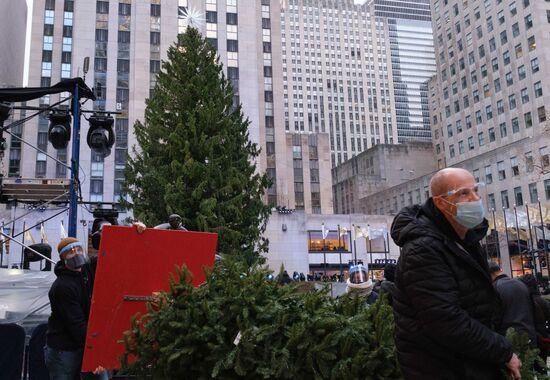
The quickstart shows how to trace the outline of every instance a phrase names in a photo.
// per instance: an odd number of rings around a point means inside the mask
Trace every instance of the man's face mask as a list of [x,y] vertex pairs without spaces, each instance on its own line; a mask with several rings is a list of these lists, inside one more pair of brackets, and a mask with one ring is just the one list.
[[65,254],[65,258],[64,260],[65,266],[69,269],[75,270],[80,268],[84,265],[89,262],[89,258],[86,253],[83,252],[83,249],[80,243],[72,243],[63,249],[63,254]]
[[469,229],[473,228],[477,226],[483,222],[485,215],[485,210],[483,204],[481,200],[476,200],[478,201],[456,203],[457,212],[454,218],[458,223],[465,227]]
[[[478,183],[471,187],[465,187],[449,191],[445,194],[440,196],[443,201],[456,207],[456,214],[452,215],[456,222],[469,229],[473,228],[482,223],[485,216],[485,210],[482,202],[479,198],[479,189],[484,183]],[[459,201],[454,203],[444,199],[447,197],[452,197]]]

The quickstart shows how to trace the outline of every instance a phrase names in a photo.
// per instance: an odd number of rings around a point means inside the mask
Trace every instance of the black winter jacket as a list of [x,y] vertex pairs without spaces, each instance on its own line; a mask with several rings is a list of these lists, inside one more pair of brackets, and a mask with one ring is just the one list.
[[57,278],[52,285],[48,294],[52,312],[49,318],[46,339],[47,345],[54,349],[65,351],[73,351],[84,348],[92,294],[97,258],[93,257],[88,264],[83,265],[81,272],[72,271],[66,268],[63,261],[59,261],[56,265],[54,270]]
[[528,287],[520,280],[515,278],[511,278],[504,274],[502,274],[495,279],[493,283],[496,290],[500,298],[502,306],[502,320],[500,328],[500,333],[505,334],[507,329],[511,327],[520,333],[524,333],[528,335],[532,346],[536,348],[537,340],[533,313],[534,311],[530,293]]
[[500,370],[512,355],[511,347],[504,337],[493,331],[497,296],[488,273],[487,262],[478,243],[487,231],[487,222],[469,232],[462,242],[445,218],[429,199],[425,204],[405,208],[395,217],[391,229],[392,238],[402,249],[396,272],[393,306],[395,319],[395,335],[399,361],[405,379],[454,379],[485,380],[502,378]]

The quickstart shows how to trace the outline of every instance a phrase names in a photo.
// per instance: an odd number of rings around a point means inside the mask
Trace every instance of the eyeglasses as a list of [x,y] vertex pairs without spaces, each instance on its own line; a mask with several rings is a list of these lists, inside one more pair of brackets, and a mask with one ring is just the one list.
[[456,195],[459,198],[467,198],[474,194],[478,196],[479,195],[479,191],[481,187],[485,186],[485,183],[481,182],[477,182],[474,186],[470,187],[464,187],[452,190],[446,191],[448,192],[439,196],[443,197],[447,197]]
[[78,254],[83,254],[83,247],[81,246],[75,246],[71,248],[70,248],[67,252]]

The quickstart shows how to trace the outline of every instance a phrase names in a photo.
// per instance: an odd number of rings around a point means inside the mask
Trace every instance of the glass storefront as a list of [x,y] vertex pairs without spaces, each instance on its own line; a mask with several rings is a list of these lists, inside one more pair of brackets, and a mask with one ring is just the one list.
[[325,252],[329,253],[346,252],[351,252],[349,243],[351,238],[351,232],[347,232],[343,235],[339,237],[338,235],[338,231],[329,231],[324,240],[321,232],[323,231],[308,231],[308,248],[310,253],[320,253]]

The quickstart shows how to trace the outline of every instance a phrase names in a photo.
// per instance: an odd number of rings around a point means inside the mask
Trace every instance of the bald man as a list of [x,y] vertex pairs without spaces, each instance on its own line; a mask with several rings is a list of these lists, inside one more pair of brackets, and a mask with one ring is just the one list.
[[406,380],[425,379],[451,379],[487,380],[503,378],[502,369],[508,370],[514,378],[520,378],[521,363],[504,337],[495,332],[497,326],[493,325],[498,302],[488,270],[487,259],[478,242],[487,234],[488,224],[484,217],[484,208],[479,195],[479,185],[468,171],[456,168],[447,168],[436,173],[430,183],[432,195],[424,204],[403,208],[394,219],[391,229],[392,238],[402,248],[395,279],[396,288],[393,297],[396,343],[401,369]]

